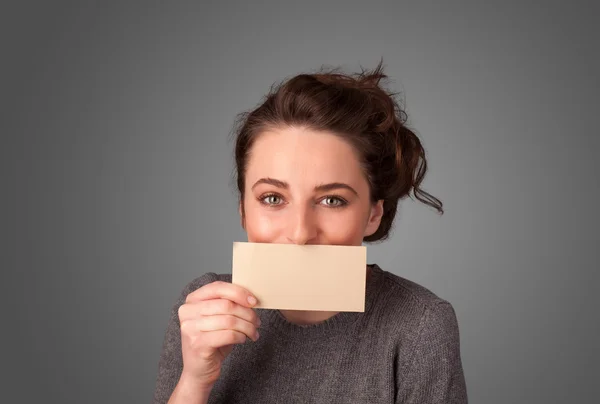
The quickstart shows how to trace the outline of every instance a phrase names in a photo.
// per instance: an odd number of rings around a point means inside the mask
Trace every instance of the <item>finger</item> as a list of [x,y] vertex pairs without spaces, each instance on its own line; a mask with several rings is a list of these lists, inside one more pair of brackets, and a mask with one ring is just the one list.
[[179,307],[179,317],[180,321],[195,319],[197,319],[202,316],[227,315],[225,314],[233,315],[254,324],[258,327],[260,326],[260,319],[254,310],[240,305],[227,299],[211,299],[193,303],[186,303]]
[[187,295],[186,303],[188,303],[221,298],[230,300],[240,305],[247,307],[252,307],[257,303],[257,299],[247,290],[241,286],[226,282],[220,281],[216,281],[203,286]]
[[258,333],[254,324],[231,315],[217,315],[213,316],[208,316],[198,320],[188,320],[194,322],[196,332],[197,331],[204,332],[208,332],[224,330],[232,330],[240,332],[246,335],[254,341],[258,338]]
[[216,331],[208,332],[203,335],[205,345],[213,349],[215,349],[235,344],[242,344],[246,342],[247,336],[243,333],[233,330],[220,330]]

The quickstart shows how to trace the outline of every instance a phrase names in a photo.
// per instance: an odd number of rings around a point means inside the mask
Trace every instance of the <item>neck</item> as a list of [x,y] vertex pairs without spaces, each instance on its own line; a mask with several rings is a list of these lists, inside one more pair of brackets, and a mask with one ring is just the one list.
[[[280,313],[290,322],[297,325],[308,325],[317,324],[325,321],[339,313],[340,312],[322,311],[311,311],[289,310],[280,310]],[[367,266],[366,276],[368,281],[371,274],[371,268]]]

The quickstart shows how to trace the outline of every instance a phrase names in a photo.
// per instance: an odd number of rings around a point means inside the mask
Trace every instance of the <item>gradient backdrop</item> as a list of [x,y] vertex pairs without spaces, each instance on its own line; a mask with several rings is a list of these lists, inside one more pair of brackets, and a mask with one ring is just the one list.
[[598,171],[599,7],[597,2],[450,1],[226,2],[36,2],[23,1],[0,5],[2,166],[3,300],[1,401],[15,403],[142,403],[151,401],[161,344],[171,307],[186,282],[208,271],[230,272],[232,241],[246,239],[239,225],[232,176],[232,144],[228,137],[236,114],[255,106],[273,82],[328,64],[354,71],[375,66],[383,56],[393,91],[402,91],[413,128],[420,134],[430,158],[430,171],[423,186],[446,204],[444,216],[408,199],[401,205],[394,235],[388,242],[368,248],[368,258],[385,269],[425,285],[454,305],[459,319],[464,366],[471,403],[597,403],[599,307],[597,297],[599,259]]

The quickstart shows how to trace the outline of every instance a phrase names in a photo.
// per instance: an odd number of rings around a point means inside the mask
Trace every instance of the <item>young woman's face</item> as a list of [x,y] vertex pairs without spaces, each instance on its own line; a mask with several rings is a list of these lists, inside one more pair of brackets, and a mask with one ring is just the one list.
[[250,242],[275,243],[350,245],[361,245],[363,237],[374,233],[378,228],[383,210],[383,201],[371,204],[368,183],[361,169],[358,157],[351,145],[333,134],[297,128],[284,128],[263,133],[255,140],[249,157],[245,181],[245,194],[243,204],[244,214],[242,222]]

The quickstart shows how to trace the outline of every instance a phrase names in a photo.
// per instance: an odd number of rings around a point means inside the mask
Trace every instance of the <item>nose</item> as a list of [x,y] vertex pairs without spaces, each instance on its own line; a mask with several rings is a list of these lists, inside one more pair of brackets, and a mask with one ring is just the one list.
[[290,217],[288,232],[288,239],[290,243],[301,245],[307,244],[316,239],[317,233],[317,225],[315,215],[311,207],[298,207],[293,213],[291,219]]

